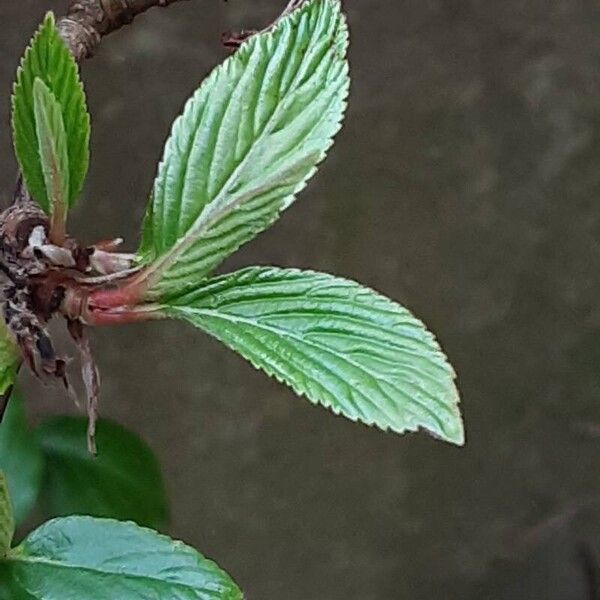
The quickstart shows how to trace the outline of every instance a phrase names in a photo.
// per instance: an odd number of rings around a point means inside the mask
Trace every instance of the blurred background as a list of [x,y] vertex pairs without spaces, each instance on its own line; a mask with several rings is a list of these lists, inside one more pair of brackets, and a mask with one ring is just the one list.
[[[224,268],[257,263],[316,268],[356,279],[406,304],[435,331],[458,372],[467,432],[467,446],[460,450],[422,435],[401,437],[355,425],[299,399],[217,343],[182,323],[158,323],[94,332],[93,342],[103,378],[102,413],[137,431],[157,453],[167,482],[173,515],[167,532],[197,547],[229,571],[251,600],[539,599],[588,600],[600,598],[600,274],[600,7],[583,0],[346,0],[352,35],[351,55],[353,86],[345,128],[317,177],[276,226],[242,249]],[[72,215],[71,231],[85,242],[122,235],[134,250],[148,193],[170,124],[201,79],[228,54],[219,41],[224,30],[262,27],[279,13],[285,0],[195,0],[154,10],[103,42],[97,55],[82,68],[93,120],[92,163],[84,200]],[[47,9],[63,14],[66,1],[21,0],[0,4],[0,196],[8,203],[16,174],[9,129],[9,97],[17,63],[27,40]],[[31,418],[74,411],[63,393],[24,378]]]

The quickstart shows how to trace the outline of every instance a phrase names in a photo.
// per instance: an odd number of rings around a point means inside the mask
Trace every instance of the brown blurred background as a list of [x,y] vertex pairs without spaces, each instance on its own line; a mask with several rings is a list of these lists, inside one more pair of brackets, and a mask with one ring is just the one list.
[[[255,263],[310,267],[358,279],[408,305],[437,333],[458,372],[469,443],[462,451],[423,436],[399,437],[352,424],[298,398],[201,333],[181,323],[161,323],[95,332],[94,345],[103,376],[102,413],[138,431],[159,455],[173,504],[170,532],[216,560],[236,578],[251,600],[439,600],[490,599],[592,600],[600,595],[600,368],[600,7],[584,0],[346,0],[352,33],[353,89],[345,127],[319,175],[274,228],[244,248],[226,266],[231,268]],[[84,199],[72,216],[71,230],[85,241],[122,234],[135,249],[141,218],[168,127],[200,80],[228,53],[219,43],[222,30],[263,26],[279,12],[285,0],[194,0],[141,16],[133,26],[104,40],[98,55],[82,69],[93,119],[92,164]],[[63,0],[6,0],[0,4],[0,194],[7,203],[16,177],[9,130],[9,96],[16,65],[26,42],[47,9],[64,12]],[[48,390],[28,379],[28,406],[32,416],[73,410],[60,390]]]

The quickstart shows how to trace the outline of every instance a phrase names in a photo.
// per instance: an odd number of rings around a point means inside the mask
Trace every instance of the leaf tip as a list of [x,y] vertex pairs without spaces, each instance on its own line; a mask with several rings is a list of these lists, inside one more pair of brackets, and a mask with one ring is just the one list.
[[464,447],[466,442],[465,435],[465,431],[464,424],[463,420],[461,416],[457,411],[456,417],[450,428],[447,428],[445,435],[444,441],[445,441],[459,447]]
[[436,438],[459,447],[463,447],[466,444],[464,423],[459,406],[460,398],[456,384],[452,381],[452,396],[448,402],[450,413],[443,421],[444,424],[434,430],[426,428],[429,434]]
[[43,22],[45,26],[47,24],[54,26],[55,24],[55,16],[54,11],[50,10],[46,12]]

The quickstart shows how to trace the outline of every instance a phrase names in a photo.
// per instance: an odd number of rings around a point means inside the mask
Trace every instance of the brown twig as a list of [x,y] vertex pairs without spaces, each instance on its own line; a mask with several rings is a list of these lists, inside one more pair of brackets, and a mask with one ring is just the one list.
[[61,35],[78,62],[92,56],[95,52],[102,37],[132,22],[135,17],[156,6],[164,7],[182,0],[70,0],[69,8],[66,16],[59,20],[57,25]]

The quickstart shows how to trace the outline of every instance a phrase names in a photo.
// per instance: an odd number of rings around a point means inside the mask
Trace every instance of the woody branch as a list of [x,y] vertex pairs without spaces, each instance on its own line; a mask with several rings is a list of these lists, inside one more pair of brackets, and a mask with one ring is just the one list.
[[164,7],[182,0],[71,0],[67,14],[58,21],[58,28],[63,38],[78,62],[93,55],[102,37],[132,22],[135,17],[156,6]]

